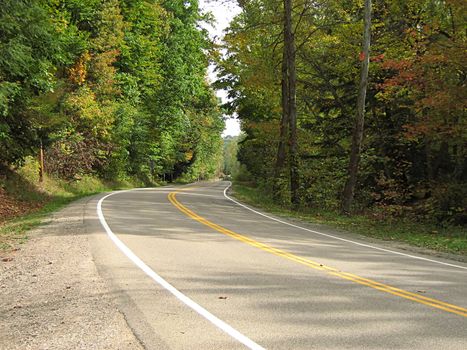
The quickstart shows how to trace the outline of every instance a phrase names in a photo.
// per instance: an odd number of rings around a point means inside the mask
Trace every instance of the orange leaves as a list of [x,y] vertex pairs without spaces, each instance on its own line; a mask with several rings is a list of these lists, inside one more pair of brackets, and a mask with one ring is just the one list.
[[414,141],[427,137],[433,140],[438,140],[450,138],[454,140],[461,140],[462,136],[459,125],[466,106],[465,98],[466,90],[462,83],[459,60],[459,51],[457,47],[446,47],[443,52],[440,47],[434,45],[425,47],[425,51],[417,52],[413,57],[396,60],[385,60],[380,66],[387,71],[388,77],[379,86],[387,101],[406,101],[414,113],[414,120],[404,126],[403,138]]
[[387,92],[393,88],[402,87],[406,86],[408,82],[414,82],[416,79],[416,74],[413,69],[413,61],[401,59],[402,60],[386,60],[380,64],[382,68],[389,71],[393,71],[395,74],[388,78],[382,83],[378,85],[379,88]]
[[430,134],[432,130],[430,130],[431,128],[426,124],[422,123],[419,123],[415,124],[407,124],[403,126],[404,130],[404,136],[407,140],[412,141],[416,141],[419,137],[424,136]]
[[359,57],[359,61],[361,61],[361,62],[365,60],[365,54],[362,50],[362,52],[360,52]]
[[[373,62],[382,62],[384,60],[385,56],[385,54],[384,53],[376,56],[370,57],[370,61]],[[365,54],[364,52],[360,52],[358,58],[361,63],[365,58]]]
[[73,66],[68,69],[68,78],[71,83],[81,86],[89,81],[93,83],[90,85],[95,85],[99,91],[104,94],[114,94],[119,92],[114,90],[114,78],[116,70],[113,65],[120,54],[120,50],[111,50],[96,54],[91,54],[87,51],[81,55]]
[[81,55],[76,63],[72,67],[68,69],[69,81],[74,84],[81,85],[85,82],[87,75],[87,69],[86,64],[90,61],[91,57],[91,56],[87,51]]
[[412,61],[405,59],[396,60],[392,59],[389,59],[382,63],[382,68],[385,69],[390,69],[398,71],[405,70],[411,67],[413,63]]
[[455,123],[448,123],[441,119],[443,118],[436,118],[432,115],[425,114],[416,121],[411,124],[407,124],[403,126],[404,129],[403,136],[406,140],[411,141],[416,141],[422,138],[428,137],[433,140],[446,140],[450,138],[455,139],[460,136],[463,131],[458,128],[459,125]]
[[373,62],[383,62],[384,58],[385,58],[385,54],[384,53],[373,57],[370,57],[370,60]]

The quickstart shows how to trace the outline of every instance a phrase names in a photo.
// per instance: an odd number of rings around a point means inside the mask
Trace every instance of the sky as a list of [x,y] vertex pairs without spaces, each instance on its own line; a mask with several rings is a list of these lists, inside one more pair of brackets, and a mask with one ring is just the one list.
[[[240,12],[239,8],[235,3],[235,1],[229,0],[199,0],[200,8],[205,12],[211,12],[214,16],[217,22],[212,26],[206,25],[205,27],[209,32],[212,38],[214,38],[218,41],[222,39],[223,35],[223,30],[227,27],[234,16]],[[223,136],[237,136],[240,132],[240,128],[239,121],[234,118],[228,118],[226,121],[226,127],[222,135]],[[227,98],[225,90],[219,90],[215,93],[225,102]],[[209,72],[209,77],[211,81],[216,81],[216,75],[213,71],[215,67],[210,67]]]

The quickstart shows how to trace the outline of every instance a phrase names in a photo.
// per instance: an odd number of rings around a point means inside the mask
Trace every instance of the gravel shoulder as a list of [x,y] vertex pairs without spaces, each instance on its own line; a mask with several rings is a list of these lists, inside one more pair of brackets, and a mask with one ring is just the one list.
[[84,222],[85,208],[90,198],[75,202],[53,215],[48,223],[31,232],[29,241],[17,251],[1,255],[0,266],[0,349],[142,349],[141,345],[128,326],[124,317],[116,307],[115,296],[110,286],[100,277],[93,260],[92,251]]

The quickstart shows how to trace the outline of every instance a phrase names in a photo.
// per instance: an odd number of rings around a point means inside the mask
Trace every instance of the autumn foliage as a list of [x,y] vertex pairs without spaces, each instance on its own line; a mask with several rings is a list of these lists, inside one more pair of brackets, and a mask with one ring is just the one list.
[[[466,62],[465,1],[457,0],[446,1],[418,0],[398,1],[373,1],[372,38],[364,135],[354,209],[380,218],[405,217],[442,223],[466,224],[467,220],[467,183]],[[364,58],[360,44],[363,25],[362,2],[327,1],[308,6],[309,2],[296,0],[294,6],[295,39],[297,44],[297,95],[301,205],[338,209],[346,174],[357,95],[360,63]],[[241,118],[246,136],[239,146],[239,159],[254,176],[259,186],[270,189],[273,185],[273,161],[259,168],[257,155],[262,154],[269,159],[278,145],[278,138],[265,131],[258,132],[255,122],[279,126],[281,49],[284,45],[281,39],[281,1],[242,2],[242,12],[232,24],[226,37],[228,54],[221,64],[223,74],[220,83],[230,88],[233,100],[229,105]],[[289,183],[283,182],[281,200],[286,204],[290,202]]]
[[119,0],[67,1],[5,0],[0,8],[0,163],[10,167],[21,165],[27,157],[37,157],[41,146],[45,154],[45,169],[50,174],[70,181],[89,175],[111,180],[134,178],[149,183],[182,177],[186,180],[211,177],[219,172],[221,157],[221,133],[223,129],[222,115],[213,91],[205,80],[212,43],[200,26],[204,19],[197,1]]

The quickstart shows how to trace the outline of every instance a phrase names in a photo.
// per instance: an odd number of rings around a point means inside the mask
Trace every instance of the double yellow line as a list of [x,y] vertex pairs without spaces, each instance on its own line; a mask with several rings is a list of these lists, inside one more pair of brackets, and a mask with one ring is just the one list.
[[249,245],[270,253],[307,266],[317,270],[323,271],[331,275],[335,276],[363,285],[394,295],[442,310],[462,316],[467,318],[467,309],[413,293],[394,287],[365,278],[353,274],[340,271],[336,269],[311,260],[273,247],[232,231],[205,219],[184,206],[176,199],[176,195],[179,191],[169,193],[168,198],[171,203],[178,209],[189,217],[219,232],[243,242]]

